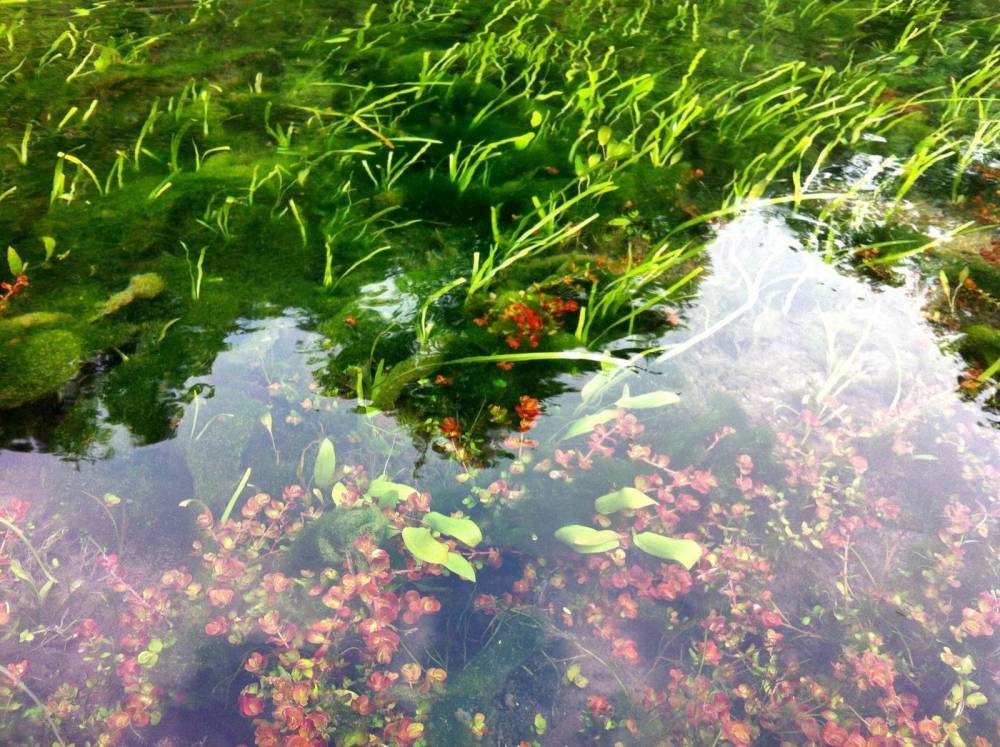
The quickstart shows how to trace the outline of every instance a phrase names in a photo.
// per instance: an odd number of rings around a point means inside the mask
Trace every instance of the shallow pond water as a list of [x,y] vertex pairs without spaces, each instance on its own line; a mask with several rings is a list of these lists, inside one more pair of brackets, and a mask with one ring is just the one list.
[[1000,240],[997,236],[1000,48],[990,4],[933,0],[747,4],[733,0],[629,4],[606,0],[392,3],[201,0],[156,5],[113,0],[85,7],[54,1],[44,12],[0,2],[0,98],[3,102],[0,221],[10,244],[0,306],[0,744],[108,745],[863,745],[1000,744],[1000,436],[996,379],[1000,350]]

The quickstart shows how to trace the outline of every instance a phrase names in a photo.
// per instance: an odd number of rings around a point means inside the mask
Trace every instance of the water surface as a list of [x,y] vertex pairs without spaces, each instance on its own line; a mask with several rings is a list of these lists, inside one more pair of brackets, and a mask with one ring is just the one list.
[[986,4],[888,0],[816,7],[778,0],[750,13],[744,2],[407,3],[191,2],[154,5],[111,1],[88,7],[3,5],[0,220],[12,249],[4,280],[28,279],[0,314],[0,736],[4,744],[266,745],[637,744],[989,745],[1000,740],[1000,558],[996,549],[1000,456],[993,362],[1000,357],[996,147],[997,21]]

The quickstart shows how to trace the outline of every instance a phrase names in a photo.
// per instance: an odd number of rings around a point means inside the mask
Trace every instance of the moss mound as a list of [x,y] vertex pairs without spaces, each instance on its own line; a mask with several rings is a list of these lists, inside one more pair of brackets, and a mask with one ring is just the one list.
[[1000,330],[987,325],[972,325],[964,330],[964,337],[958,346],[963,356],[984,366],[989,366],[1000,357]]
[[58,391],[75,376],[84,359],[84,347],[79,337],[66,330],[42,330],[25,337],[14,337],[0,343],[0,409],[12,408],[35,400]]
[[161,276],[155,273],[146,273],[132,276],[126,289],[112,295],[103,305],[97,316],[101,317],[113,314],[137,300],[142,299],[153,299],[160,295],[166,288],[165,282]]
[[27,313],[8,319],[0,320],[0,337],[12,336],[37,327],[48,326],[68,321],[70,318],[67,314],[45,311]]

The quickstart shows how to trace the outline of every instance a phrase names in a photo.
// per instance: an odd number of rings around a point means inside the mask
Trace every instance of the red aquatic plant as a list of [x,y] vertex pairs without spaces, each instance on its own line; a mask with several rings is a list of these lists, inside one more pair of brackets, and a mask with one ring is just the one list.
[[538,348],[545,337],[555,334],[560,327],[562,317],[576,312],[580,309],[576,300],[550,295],[539,291],[531,293],[520,293],[517,301],[511,301],[500,312],[489,312],[472,320],[477,326],[488,327],[495,333],[503,337],[505,344],[513,350]]
[[[556,640],[572,641],[577,670],[563,679],[570,693],[587,688],[575,701],[587,738],[613,732],[615,740],[641,742],[651,733],[668,743],[749,745],[758,742],[876,747],[960,742],[984,747],[994,723],[987,714],[1000,678],[987,653],[1000,622],[999,597],[981,584],[1000,512],[972,495],[995,495],[1000,473],[986,456],[965,454],[959,484],[935,507],[937,531],[918,552],[906,546],[906,495],[868,468],[867,448],[877,432],[905,471],[924,448],[913,431],[887,431],[878,413],[862,424],[782,409],[772,423],[778,434],[772,452],[749,455],[724,440],[743,436],[735,429],[719,429],[704,453],[729,455],[684,466],[658,450],[639,417],[621,410],[547,454],[538,440],[511,433],[505,443],[516,455],[509,466],[476,483],[481,473],[464,471],[471,505],[503,522],[504,510],[547,493],[550,482],[573,491],[613,473],[613,490],[628,486],[649,498],[633,508],[591,515],[592,522],[619,537],[616,548],[594,553],[520,551],[510,554],[519,571],[509,582],[484,574],[501,559],[495,551],[465,553],[484,573],[470,606],[479,615],[536,617]],[[322,567],[296,571],[283,560],[298,536],[332,509],[301,488],[251,496],[225,524],[206,511],[197,518],[204,535],[195,546],[194,563],[162,573],[158,583],[139,584],[113,555],[101,559],[100,570],[127,633],[89,616],[77,625],[78,646],[89,657],[113,656],[115,666],[103,675],[119,692],[87,726],[110,744],[159,720],[173,693],[158,689],[156,656],[169,646],[169,624],[183,620],[208,633],[208,645],[236,654],[242,679],[229,705],[252,722],[258,744],[322,744],[354,728],[370,742],[415,746],[428,738],[427,713],[446,686],[447,673],[403,649],[450,597],[430,592],[425,582],[441,583],[442,566],[414,561],[395,532],[422,525],[432,499],[416,491],[384,506],[372,498],[364,469],[349,467],[338,489],[338,506],[375,512],[385,523],[382,531],[361,531]],[[690,568],[642,553],[635,538],[641,532],[695,539],[707,550]],[[51,712],[82,723],[81,683],[69,683],[46,694]],[[932,677],[948,680],[936,700],[920,687],[929,651]],[[485,738],[489,703],[464,720],[474,737]],[[515,409],[519,421],[535,422],[542,406],[526,394]],[[0,515],[24,527],[31,507],[9,502]],[[598,666],[613,673],[637,703],[601,683]],[[20,614],[17,598],[4,593],[2,612],[16,624]],[[778,570],[793,562],[802,578],[787,579]],[[26,658],[17,677],[31,678],[32,663]],[[814,598],[804,606],[800,590],[807,584]],[[903,620],[888,635],[881,620]],[[453,538],[440,536],[451,552],[459,545]],[[0,553],[18,546],[9,536]]]
[[441,432],[447,439],[454,440],[461,438],[462,434],[462,430],[456,418],[449,416],[442,419],[439,427]]
[[7,282],[0,282],[0,314],[8,310],[10,302],[25,289],[30,285],[28,277],[23,274],[18,274],[13,283]]
[[519,428],[522,432],[531,429],[541,414],[541,408],[538,400],[528,395],[521,395],[519,402],[515,407],[515,411],[520,419]]

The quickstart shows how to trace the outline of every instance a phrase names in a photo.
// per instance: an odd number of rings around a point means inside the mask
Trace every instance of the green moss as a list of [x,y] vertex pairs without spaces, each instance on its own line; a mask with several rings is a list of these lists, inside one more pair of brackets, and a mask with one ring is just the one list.
[[373,536],[377,544],[383,542],[388,532],[388,523],[378,506],[359,506],[349,508],[343,507],[328,511],[318,520],[309,524],[297,538],[289,553],[287,568],[291,573],[300,568],[321,565],[339,564],[343,559],[345,550],[360,536],[367,534]]
[[130,280],[127,288],[111,296],[103,305],[97,316],[101,317],[113,314],[137,300],[157,298],[165,289],[166,285],[162,277],[155,273],[147,273],[133,276]]
[[57,392],[75,376],[84,359],[84,351],[81,339],[71,332],[63,330],[40,330],[23,338],[15,337],[0,343],[0,409],[12,408]]
[[68,315],[56,312],[46,311],[40,311],[27,313],[8,319],[0,319],[0,338],[15,335],[36,327],[47,326],[66,322],[70,319]]
[[978,256],[972,255],[964,255],[955,261],[948,263],[946,270],[954,288],[958,282],[958,275],[966,265],[969,269],[969,275],[979,288],[985,291],[995,298],[1000,298],[1000,269]]
[[428,744],[471,745],[477,744],[464,721],[471,713],[484,712],[489,717],[493,704],[503,692],[508,682],[524,662],[538,656],[547,638],[541,626],[527,615],[509,614],[500,619],[490,640],[456,675],[450,673],[446,695],[433,707],[428,728]]
[[251,47],[235,47],[174,60],[166,64],[132,65],[119,65],[112,67],[101,82],[104,86],[113,85],[117,82],[130,82],[137,81],[147,85],[150,81],[181,79],[199,75],[214,69],[226,70],[229,65],[244,63],[248,69],[259,70],[262,66],[272,72],[280,71],[280,61],[266,51]]
[[997,328],[986,325],[972,325],[964,330],[964,336],[959,344],[960,351],[964,357],[982,366],[988,366],[1000,358],[1000,332]]

